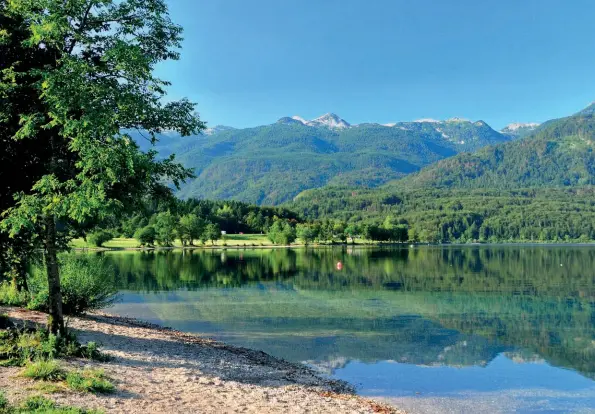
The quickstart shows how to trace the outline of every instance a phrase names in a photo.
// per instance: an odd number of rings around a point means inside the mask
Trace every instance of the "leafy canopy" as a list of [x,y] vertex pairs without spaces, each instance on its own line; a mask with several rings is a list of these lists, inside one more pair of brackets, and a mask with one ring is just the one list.
[[[170,193],[164,183],[168,181],[175,185],[191,175],[190,171],[175,163],[173,157],[157,162],[155,151],[141,152],[126,131],[138,130],[154,143],[156,134],[171,129],[183,135],[198,133],[205,126],[194,113],[194,105],[186,100],[165,102],[167,82],[152,75],[155,65],[164,60],[177,59],[181,38],[181,28],[170,21],[165,2],[160,0],[8,0],[1,11],[19,19],[29,34],[22,45],[51,57],[41,64],[31,68],[16,59],[1,70],[0,89],[3,97],[8,96],[13,89],[26,87],[34,92],[39,105],[31,106],[18,115],[20,126],[14,135],[15,140],[43,140],[50,143],[50,157],[36,161],[45,165],[44,175],[32,183],[31,190],[16,194],[17,204],[6,212],[3,225],[13,235],[25,229],[33,230],[42,216],[53,216],[66,221],[84,222],[136,203],[142,194],[162,195]],[[2,32],[2,39],[10,37],[12,33]],[[0,119],[12,115],[0,112]]]

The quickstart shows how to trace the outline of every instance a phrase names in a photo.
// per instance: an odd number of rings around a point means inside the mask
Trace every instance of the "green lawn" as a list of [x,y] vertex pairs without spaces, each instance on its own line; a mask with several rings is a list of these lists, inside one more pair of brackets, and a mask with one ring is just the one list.
[[[223,246],[225,242],[227,246],[267,246],[272,244],[264,234],[231,234],[226,236],[226,241],[220,240],[215,242],[215,246]],[[108,248],[139,248],[139,242],[133,238],[115,238],[103,244],[103,247]],[[81,238],[71,240],[70,245],[73,248],[95,248],[92,246]],[[174,242],[174,247],[181,247],[182,245],[179,239]],[[203,245],[199,241],[195,241],[195,246],[199,246]],[[205,246],[211,246],[211,242],[207,242]]]
[[[230,234],[225,236],[227,245],[250,245],[254,244],[258,246],[261,245],[270,245],[272,244],[265,234]],[[220,240],[216,243],[220,245],[224,242]]]

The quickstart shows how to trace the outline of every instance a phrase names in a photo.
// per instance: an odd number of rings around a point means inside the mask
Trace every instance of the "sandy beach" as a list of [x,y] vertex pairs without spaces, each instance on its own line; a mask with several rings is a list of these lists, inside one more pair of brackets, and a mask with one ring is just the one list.
[[[356,396],[349,384],[330,380],[321,377],[305,366],[284,361],[258,351],[231,346],[220,342],[133,320],[101,313],[94,313],[84,317],[68,318],[68,325],[76,334],[81,343],[94,341],[102,345],[102,351],[113,358],[107,363],[78,359],[61,360],[64,366],[102,368],[118,388],[115,393],[107,395],[81,394],[65,389],[47,396],[60,404],[99,409],[109,413],[326,413],[403,413],[388,405]],[[0,386],[13,404],[31,395],[39,394],[37,383],[19,376],[20,368],[0,368]],[[15,324],[42,323],[47,319],[45,314],[16,308],[0,307],[0,313],[8,315]]]

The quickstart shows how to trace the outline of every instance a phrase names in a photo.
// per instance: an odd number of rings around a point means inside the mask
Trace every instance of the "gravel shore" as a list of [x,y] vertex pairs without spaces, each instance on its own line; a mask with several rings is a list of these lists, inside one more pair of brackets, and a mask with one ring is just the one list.
[[[108,363],[76,359],[67,360],[63,364],[75,367],[103,368],[117,387],[117,392],[109,395],[80,394],[65,389],[51,394],[50,398],[61,404],[100,409],[108,413],[349,413],[403,413],[387,405],[356,396],[348,384],[323,378],[305,366],[284,361],[259,351],[231,346],[220,342],[134,320],[101,313],[96,313],[83,317],[69,318],[68,325],[76,334],[81,343],[94,341],[102,345],[103,352],[113,357]],[[0,368],[0,387],[14,403],[30,395],[39,394],[35,382],[19,377],[20,368]],[[7,314],[16,324],[45,322],[46,314],[15,308],[0,308],[0,313]]]

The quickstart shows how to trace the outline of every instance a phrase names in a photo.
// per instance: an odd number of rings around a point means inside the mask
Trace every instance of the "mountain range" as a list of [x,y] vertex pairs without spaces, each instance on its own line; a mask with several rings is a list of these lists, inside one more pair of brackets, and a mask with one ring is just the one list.
[[561,187],[595,185],[595,102],[583,110],[571,116],[546,122],[518,140],[494,146],[483,148],[475,152],[462,154],[440,161],[398,182],[388,184],[402,188],[484,188],[501,189],[539,187]]
[[[234,199],[259,204],[278,204],[289,201],[304,190],[330,185],[376,187],[418,171],[424,167],[454,155],[520,139],[539,127],[537,124],[514,124],[500,131],[493,130],[486,122],[454,118],[442,121],[430,119],[385,124],[373,123],[351,124],[333,113],[329,113],[308,121],[300,116],[284,117],[273,124],[243,129],[221,126],[210,128],[200,135],[183,138],[171,133],[160,134],[155,148],[163,157],[175,153],[180,162],[194,169],[196,177],[185,184],[177,195],[184,198]],[[151,148],[151,144],[135,131],[133,136],[144,151]]]
[[[241,129],[224,126],[209,127],[201,136],[181,137],[172,133],[162,133],[155,147],[162,157],[175,153],[181,163],[194,169],[196,177],[187,182],[177,194],[183,198],[235,199],[257,204],[279,204],[293,200],[300,193],[314,188],[335,187],[350,188],[361,187],[391,189],[437,188],[502,189],[594,185],[595,181],[595,102],[576,114],[542,123],[512,123],[498,132],[484,122],[455,118],[446,120],[422,119],[408,122],[352,124],[331,112],[309,121],[299,116],[283,117],[273,124]],[[144,150],[151,148],[151,144],[135,131],[133,136]]]

